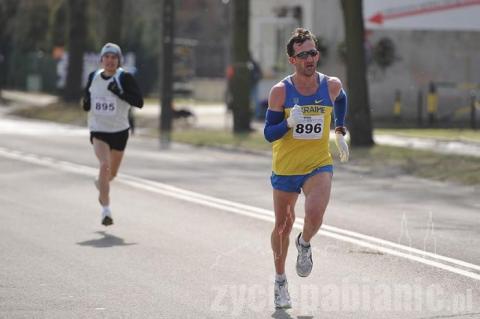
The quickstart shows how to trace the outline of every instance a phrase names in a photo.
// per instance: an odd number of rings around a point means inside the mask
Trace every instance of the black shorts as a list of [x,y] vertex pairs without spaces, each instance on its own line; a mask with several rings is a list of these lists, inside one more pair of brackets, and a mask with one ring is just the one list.
[[110,148],[111,149],[120,151],[124,151],[126,146],[129,135],[129,129],[127,129],[123,131],[110,133],[106,132],[90,132],[90,141],[93,145],[93,138],[99,139],[100,140],[108,144]]

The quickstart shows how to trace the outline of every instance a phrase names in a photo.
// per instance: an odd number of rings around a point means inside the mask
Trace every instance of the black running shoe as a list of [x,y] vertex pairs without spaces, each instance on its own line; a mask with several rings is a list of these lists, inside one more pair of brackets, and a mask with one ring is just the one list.
[[107,226],[113,225],[113,219],[109,216],[108,215],[106,216],[102,219],[102,225]]

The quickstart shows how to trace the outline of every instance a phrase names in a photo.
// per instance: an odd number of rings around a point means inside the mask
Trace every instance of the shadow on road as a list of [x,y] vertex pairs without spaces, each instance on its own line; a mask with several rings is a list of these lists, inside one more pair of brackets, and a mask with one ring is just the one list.
[[[275,319],[294,319],[288,312],[283,309],[277,309],[272,315],[271,317]],[[311,316],[298,316],[297,319],[312,319],[315,317]]]
[[293,319],[285,310],[281,309],[277,309],[272,315],[272,318],[279,319]]
[[101,235],[104,237],[97,239],[89,240],[81,242],[76,243],[82,246],[90,246],[98,248],[102,248],[118,246],[124,246],[135,245],[138,243],[126,243],[123,238],[122,238],[108,234],[104,231],[97,231],[96,233]]

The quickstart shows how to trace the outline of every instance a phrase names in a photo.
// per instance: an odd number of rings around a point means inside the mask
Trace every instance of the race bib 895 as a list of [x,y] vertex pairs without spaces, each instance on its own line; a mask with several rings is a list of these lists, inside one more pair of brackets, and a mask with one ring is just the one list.
[[94,99],[92,108],[94,113],[102,115],[108,115],[112,116],[115,115],[117,110],[116,99],[112,97],[98,97]]

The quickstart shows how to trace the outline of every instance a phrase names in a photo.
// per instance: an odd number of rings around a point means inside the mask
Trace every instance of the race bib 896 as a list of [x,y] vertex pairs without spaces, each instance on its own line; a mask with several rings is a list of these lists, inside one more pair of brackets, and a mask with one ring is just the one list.
[[324,115],[315,115],[317,116],[304,117],[304,120],[296,125],[293,131],[293,137],[296,139],[321,139],[322,135],[324,123]]

